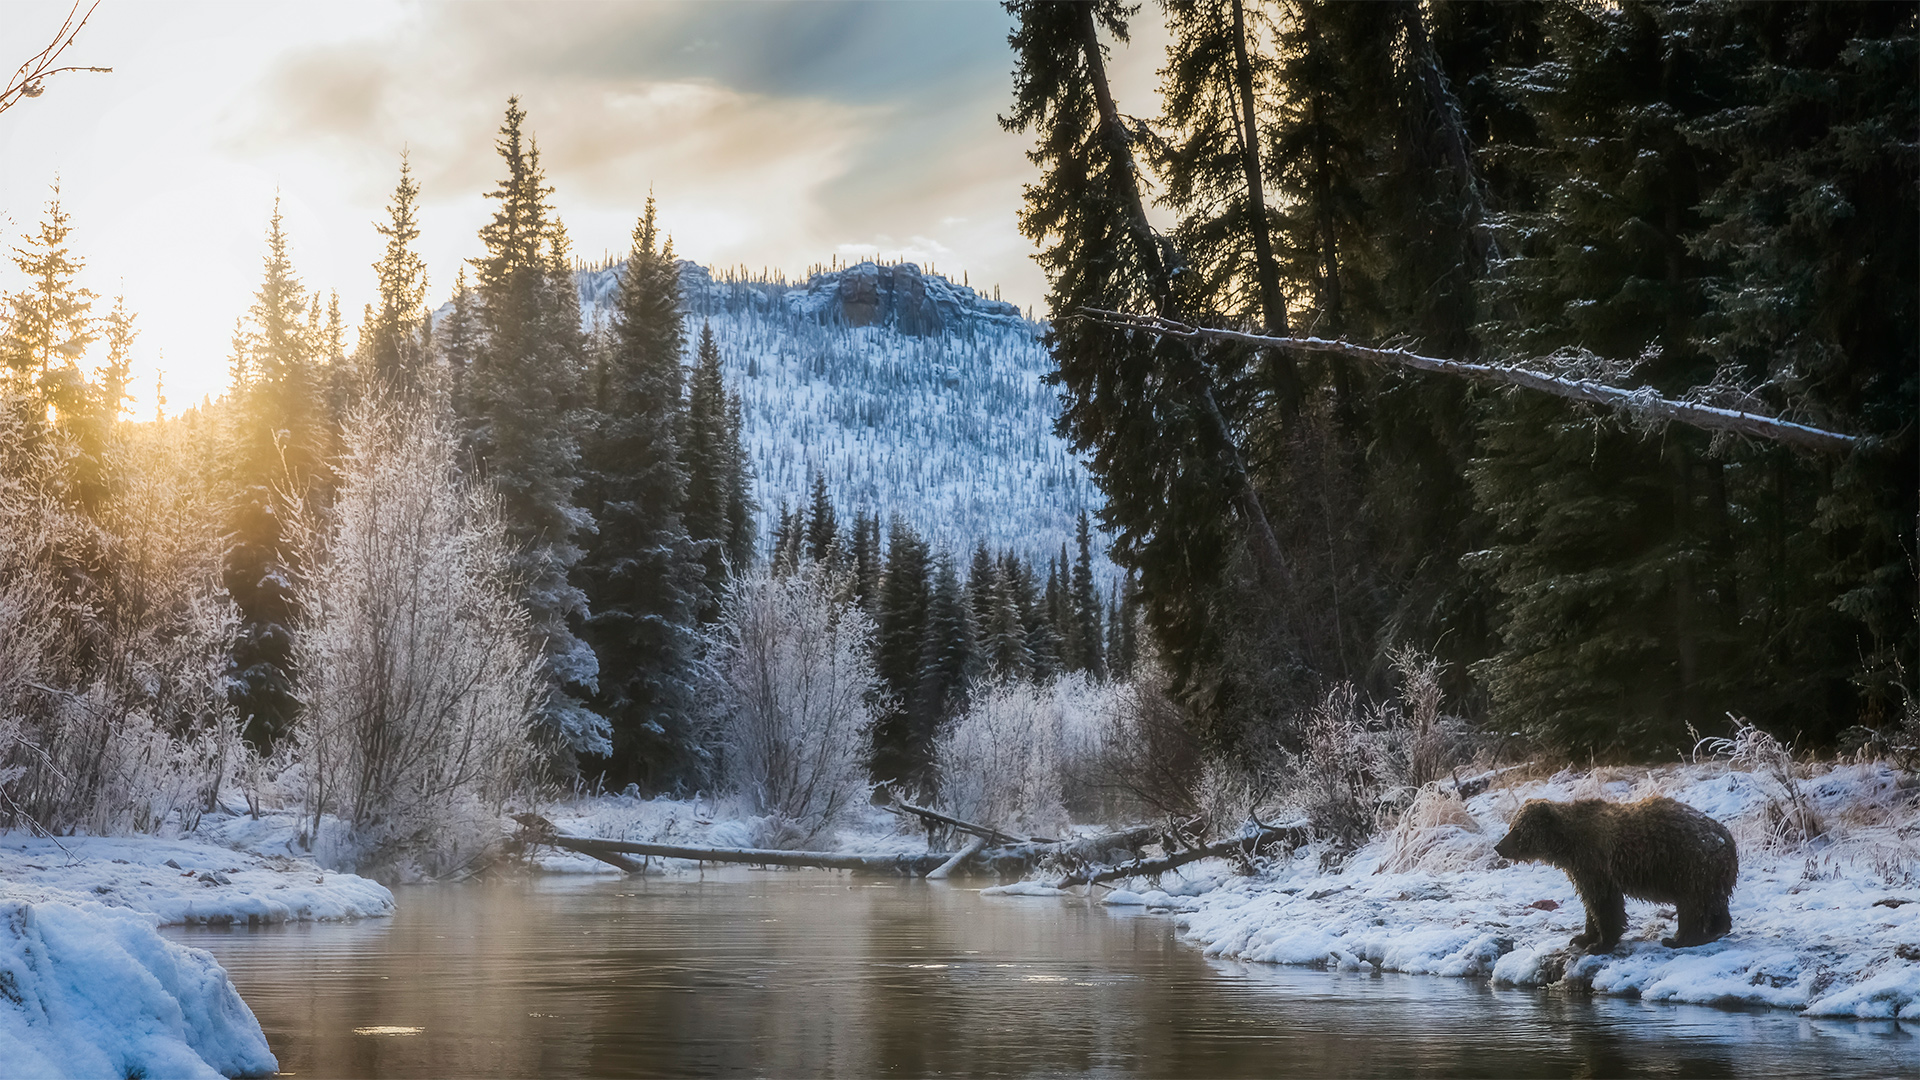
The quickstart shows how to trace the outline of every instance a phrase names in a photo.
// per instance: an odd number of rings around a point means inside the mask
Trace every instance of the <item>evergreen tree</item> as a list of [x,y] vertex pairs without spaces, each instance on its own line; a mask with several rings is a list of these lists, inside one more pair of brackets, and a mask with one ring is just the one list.
[[727,467],[728,492],[726,549],[729,561],[737,568],[753,565],[757,536],[754,516],[758,508],[752,496],[752,465],[744,446],[742,408],[738,392],[729,395],[724,450],[724,457]]
[[579,535],[592,527],[590,516],[577,504],[579,459],[578,426],[585,358],[570,264],[565,263],[565,236],[552,215],[537,148],[522,130],[526,114],[512,98],[495,146],[508,173],[486,196],[497,203],[492,219],[479,231],[487,253],[474,261],[482,342],[466,384],[471,449],[483,475],[501,495],[503,515],[518,553],[514,571],[526,587],[532,634],[543,643],[543,668],[550,691],[541,719],[541,731],[563,752],[607,754],[611,749],[609,724],[583,702],[599,685],[595,651],[577,636],[568,621],[587,618],[586,596],[568,577],[580,556]]
[[227,674],[233,706],[242,720],[244,737],[265,754],[289,728],[299,707],[292,690],[292,625],[295,614],[293,586],[297,556],[284,535],[288,496],[322,501],[327,478],[324,471],[325,417],[319,395],[317,299],[309,296],[294,272],[276,199],[261,284],[235,338],[233,404],[226,457],[233,500],[229,514],[230,530],[222,563],[222,581],[242,616]]
[[928,547],[904,520],[896,516],[890,523],[887,566],[876,617],[875,669],[890,698],[871,734],[870,773],[876,781],[894,780],[917,786],[930,780],[932,746],[929,726],[919,722],[923,714],[918,707],[923,653],[927,634],[930,599]]
[[67,439],[63,475],[47,478],[72,504],[96,513],[107,486],[104,431],[119,410],[124,389],[124,371],[118,376],[119,388],[89,380],[79,363],[102,333],[102,322],[91,314],[96,295],[76,282],[84,263],[69,248],[70,218],[61,205],[57,183],[38,228],[13,250],[13,262],[27,286],[5,297],[4,329],[0,331],[0,404],[15,411],[17,429],[26,435],[30,453],[56,436]]
[[803,531],[800,511],[791,509],[783,502],[777,516],[775,531],[772,540],[771,564],[776,575],[791,573],[799,567],[803,548]]
[[681,519],[688,484],[677,436],[684,425],[681,356],[684,347],[679,279],[669,240],[662,242],[652,199],[636,226],[611,325],[612,347],[606,359],[596,424],[584,447],[585,492],[598,528],[576,570],[590,606],[585,630],[598,658],[599,692],[593,702],[612,725],[611,769],[615,777],[658,792],[691,778],[703,752],[694,739],[691,720],[696,616],[706,599],[698,553]]
[[464,264],[458,271],[448,314],[433,331],[433,338],[446,372],[448,400],[454,415],[470,427],[464,440],[471,446],[470,425],[476,416],[469,398],[469,387],[472,374],[480,360],[484,342],[484,331],[480,319],[478,295],[468,286]]
[[1920,401],[1920,270],[1912,237],[1920,232],[1920,154],[1910,136],[1920,125],[1920,91],[1911,75],[1920,59],[1913,6],[1860,3],[1805,5],[1697,3],[1676,14],[1669,32],[1680,40],[1742,57],[1736,90],[1719,109],[1684,126],[1687,138],[1726,162],[1726,176],[1702,204],[1706,227],[1696,250],[1728,268],[1707,283],[1708,314],[1695,331],[1695,346],[1720,367],[1719,381],[1762,387],[1765,402],[1830,428],[1878,438],[1837,461],[1736,443],[1722,448],[1741,650],[1736,703],[1742,714],[1785,735],[1823,743],[1852,723],[1880,724],[1898,715],[1917,675],[1914,521],[1920,519],[1916,403]]
[[965,597],[951,556],[944,550],[937,555],[928,600],[925,632],[921,645],[916,702],[912,726],[916,740],[930,746],[946,723],[965,708],[974,652],[974,633]]
[[366,355],[367,375],[375,385],[404,398],[417,398],[427,390],[431,381],[426,367],[430,321],[425,308],[427,285],[424,259],[412,248],[419,235],[415,204],[421,191],[412,176],[408,157],[403,152],[399,179],[388,207],[388,221],[374,226],[387,243],[381,260],[373,265],[378,281],[378,304],[367,323],[362,348]]
[[1023,616],[1026,651],[1031,679],[1037,684],[1045,684],[1062,673],[1062,641],[1052,614],[1057,582],[1049,566],[1049,584],[1044,592],[1039,591],[1033,570],[1022,565],[1016,578],[1016,602]]
[[[1488,670],[1495,718],[1584,751],[1641,751],[1685,745],[1688,725],[1705,726],[1736,698],[1732,597],[1725,586],[1730,522],[1723,466],[1697,431],[1673,429],[1656,438],[1589,423],[1559,399],[1515,396],[1491,404],[1474,483],[1501,530],[1485,558],[1502,593],[1501,648]],[[1709,283],[1724,270],[1694,253],[1702,202],[1725,163],[1689,144],[1681,125],[1714,110],[1731,87],[1717,58],[1666,32],[1666,10],[1638,2],[1609,9],[1555,8],[1549,24],[1552,56],[1524,75],[1529,101],[1552,150],[1536,158],[1547,200],[1541,212],[1509,214],[1509,229],[1528,238],[1489,291],[1502,314],[1486,326],[1494,340],[1514,352],[1537,356],[1575,344],[1616,363],[1637,363],[1637,377],[1670,396],[1711,380],[1714,364],[1694,345]]]
[[1092,576],[1090,534],[1088,517],[1084,511],[1079,516],[1076,537],[1078,550],[1071,574],[1070,615],[1074,629],[1069,639],[1073,642],[1076,650],[1069,665],[1075,670],[1085,671],[1092,679],[1104,679],[1106,671],[1103,608]]
[[878,516],[864,511],[857,512],[847,554],[847,558],[853,572],[853,595],[855,603],[864,611],[872,615],[881,595],[884,569],[880,545]]
[[689,387],[682,461],[688,479],[684,518],[689,539],[698,546],[709,596],[701,610],[701,622],[710,622],[718,618],[720,593],[728,565],[729,511],[735,485],[732,472],[737,466],[729,439],[728,398],[725,390],[719,351],[709,324],[703,324]]
[[816,473],[811,486],[811,500],[805,528],[804,542],[808,560],[824,565],[836,563],[838,556],[838,528],[834,510],[828,494],[824,473]]

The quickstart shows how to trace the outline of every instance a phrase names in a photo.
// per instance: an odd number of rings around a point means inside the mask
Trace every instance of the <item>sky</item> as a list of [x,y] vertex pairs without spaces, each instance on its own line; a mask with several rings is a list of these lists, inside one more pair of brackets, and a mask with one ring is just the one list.
[[[104,0],[61,63],[113,67],[113,74],[63,74],[0,116],[0,236],[9,250],[38,222],[57,178],[86,285],[107,298],[123,292],[137,319],[133,416],[153,416],[159,372],[169,414],[225,392],[231,336],[260,279],[266,225],[279,198],[296,269],[307,288],[337,292],[351,323],[372,298],[381,220],[405,150],[422,189],[422,240],[433,303],[446,297],[462,261],[481,254],[477,231],[491,213],[483,194],[502,173],[493,143],[509,95],[519,96],[577,255],[622,254],[650,190],[680,255],[709,265],[776,269],[793,278],[830,259],[906,258],[1024,305],[1040,306],[1046,285],[1017,226],[1031,136],[1005,133],[996,120],[1011,98],[1010,19],[997,3],[429,3],[365,0],[306,3]],[[1122,110],[1149,116],[1165,43],[1155,19],[1144,19],[1111,63]],[[71,0],[0,0],[0,65],[9,68],[42,47],[66,14]],[[22,285],[10,262],[0,268],[0,290]]]

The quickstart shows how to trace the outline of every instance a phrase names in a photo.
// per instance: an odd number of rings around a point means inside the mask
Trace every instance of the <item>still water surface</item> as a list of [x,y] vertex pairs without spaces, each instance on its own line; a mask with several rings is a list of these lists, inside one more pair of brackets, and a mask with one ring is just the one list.
[[258,1017],[284,1071],[303,1077],[1073,1075],[1177,1077],[1582,1076],[1744,1077],[1920,1075],[1920,1043],[1910,1025],[1806,1020],[1779,1012],[1738,1012],[1488,988],[1480,983],[1431,977],[1345,974],[1210,961],[1179,939],[1170,919],[1072,901],[985,897],[965,887],[824,873],[734,870],[694,879],[563,879],[399,889],[397,917],[350,924],[172,930],[174,938],[214,952]]

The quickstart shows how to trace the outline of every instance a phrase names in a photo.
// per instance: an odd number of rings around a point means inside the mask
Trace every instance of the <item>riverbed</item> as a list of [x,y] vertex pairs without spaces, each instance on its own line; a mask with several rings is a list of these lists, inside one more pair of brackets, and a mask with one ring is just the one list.
[[848,1075],[1352,1076],[1883,1076],[1920,1068],[1920,1040],[1900,1021],[1812,1020],[1776,1010],[1735,1011],[1490,987],[1483,982],[1423,976],[1341,973],[1204,959],[1165,916],[1059,899],[984,897],[968,886],[815,872],[733,870],[672,878],[538,877],[485,884],[399,888],[396,916],[353,923],[168,929],[169,937],[213,952],[257,1016],[284,1072],[305,1077]]

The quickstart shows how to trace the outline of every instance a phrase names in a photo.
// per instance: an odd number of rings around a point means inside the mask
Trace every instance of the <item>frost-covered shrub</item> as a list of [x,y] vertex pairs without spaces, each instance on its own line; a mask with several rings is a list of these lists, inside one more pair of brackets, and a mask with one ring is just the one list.
[[304,711],[296,727],[310,840],[316,838],[327,815],[346,823],[362,864],[438,875],[459,867],[499,838],[498,812],[528,775],[530,721],[540,700],[536,652],[509,576],[510,549],[492,498],[462,479],[454,466],[454,440],[442,419],[400,417],[376,402],[361,409],[345,426],[337,497],[324,532],[311,517],[301,519],[309,569],[296,588],[302,615],[294,637]]
[[1403,682],[1399,698],[1368,706],[1350,683],[1333,687],[1308,713],[1301,724],[1305,745],[1295,762],[1299,798],[1315,831],[1349,851],[1367,840],[1380,825],[1409,806],[1421,788],[1442,777],[1466,757],[1470,744],[1465,723],[1442,712],[1441,664],[1411,649],[1394,652],[1391,663]]
[[1082,803],[1112,740],[1124,684],[1092,683],[1075,673],[1038,686],[1020,681],[975,687],[969,706],[936,741],[935,762],[940,780],[940,802],[953,815],[1019,834],[1059,836],[1069,824],[1068,803]]
[[724,781],[772,821],[766,843],[797,847],[827,832],[866,796],[862,751],[879,682],[871,661],[872,622],[866,614],[841,598],[840,583],[823,567],[810,564],[778,577],[762,568],[736,577],[724,605],[722,618],[707,647],[719,689],[712,709],[721,745]]
[[1762,835],[1751,838],[1773,848],[1793,848],[1822,834],[1824,826],[1812,803],[1802,789],[1791,749],[1766,732],[1743,720],[1728,714],[1735,724],[1735,734],[1730,738],[1708,738],[1699,740],[1694,750],[1725,757],[1728,764],[1736,769],[1767,777],[1773,788],[1766,803]]
[[0,821],[60,832],[79,829],[98,834],[193,826],[235,761],[244,758],[224,696],[224,670],[232,633],[232,607],[215,597],[210,556],[185,553],[211,548],[212,535],[153,486],[170,470],[165,453],[120,453],[120,493],[88,516],[61,494],[59,478],[74,449],[53,436],[32,437],[15,400],[0,394]]

